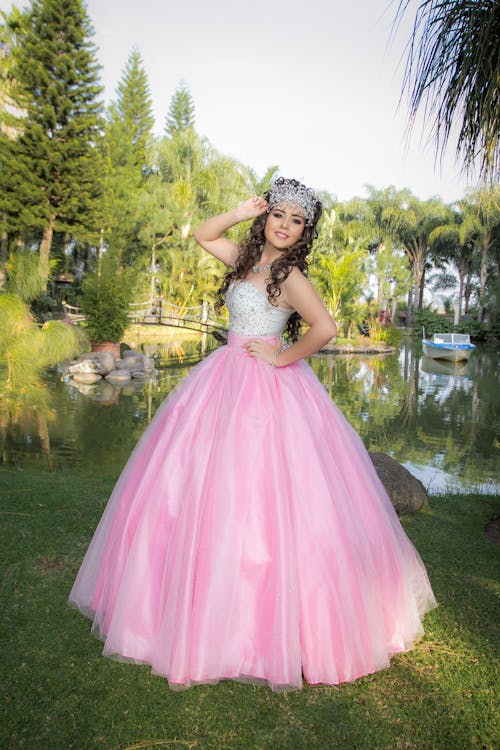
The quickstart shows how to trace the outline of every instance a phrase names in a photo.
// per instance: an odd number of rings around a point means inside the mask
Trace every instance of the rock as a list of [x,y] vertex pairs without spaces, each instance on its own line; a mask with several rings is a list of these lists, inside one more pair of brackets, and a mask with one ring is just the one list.
[[381,452],[370,452],[369,454],[379,477],[387,492],[398,514],[404,515],[428,507],[428,496],[423,484],[406,469],[390,456]]
[[100,376],[102,373],[102,367],[100,363],[92,359],[88,359],[86,360],[78,361],[68,367],[68,371],[73,377],[77,374],[97,374]]
[[124,351],[121,358],[125,359],[132,356],[139,357],[143,357],[142,353],[131,349]]
[[115,369],[109,373],[104,377],[111,382],[128,382],[131,378],[130,371],[127,369]]
[[102,377],[100,373],[84,372],[80,373],[78,372],[73,375],[73,380],[79,383],[87,384],[91,384],[96,383],[102,380]]
[[147,380],[151,377],[151,373],[150,372],[146,372],[142,370],[137,370],[135,371],[130,371],[130,373],[133,379],[142,380]]
[[144,371],[150,373],[154,371],[155,367],[154,362],[148,357],[144,355],[143,356],[143,365]]
[[490,541],[500,547],[500,512],[496,512],[490,519],[488,523],[485,528],[485,535]]
[[133,356],[128,356],[123,359],[116,361],[115,365],[115,369],[120,370],[132,370],[136,371],[139,370],[143,371],[143,355],[137,355]]
[[80,355],[77,361],[92,360],[97,362],[101,365],[102,374],[106,374],[112,371],[115,367],[115,359],[112,353],[108,351],[103,351],[99,352],[91,352]]

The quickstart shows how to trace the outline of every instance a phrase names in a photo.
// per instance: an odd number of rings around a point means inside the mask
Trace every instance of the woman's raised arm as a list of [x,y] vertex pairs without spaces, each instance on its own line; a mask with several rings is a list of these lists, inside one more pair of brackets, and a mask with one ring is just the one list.
[[212,217],[200,225],[194,232],[195,239],[204,249],[230,267],[235,267],[238,250],[237,244],[222,236],[223,233],[236,224],[255,218],[265,212],[268,207],[267,201],[260,197],[254,196],[228,212]]

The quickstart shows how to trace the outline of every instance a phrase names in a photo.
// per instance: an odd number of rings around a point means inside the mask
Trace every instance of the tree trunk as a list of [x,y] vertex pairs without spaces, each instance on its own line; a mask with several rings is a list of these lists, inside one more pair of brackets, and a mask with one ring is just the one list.
[[483,237],[482,248],[480,275],[479,307],[478,314],[478,321],[482,323],[485,316],[485,310],[484,299],[486,287],[487,275],[487,269],[489,249],[491,241],[491,235],[488,230]]
[[4,213],[2,217],[2,222],[3,226],[1,234],[0,243],[0,263],[2,267],[6,264],[8,256],[8,236],[6,228],[7,220],[7,214]]
[[420,310],[423,306],[423,301],[425,281],[425,259],[421,262],[421,266],[418,271],[418,284],[417,282],[418,297],[417,308]]
[[461,316],[462,312],[462,303],[464,283],[464,277],[463,273],[459,268],[459,286],[457,304],[455,305],[454,322],[455,327],[460,321]]
[[468,316],[469,310],[470,299],[472,292],[472,286],[471,282],[470,271],[465,282],[464,299],[464,314]]
[[100,233],[99,243],[98,250],[98,258],[97,271],[99,278],[101,274],[102,260],[104,252],[104,228],[101,228]]
[[7,278],[6,273],[6,268],[8,256],[8,235],[6,230],[7,216],[4,212],[2,219],[3,226],[0,239],[0,292],[5,291]]
[[49,261],[50,253],[54,230],[56,215],[52,214],[50,218],[48,226],[44,229],[39,249],[39,267],[40,273],[45,282],[47,282],[49,274]]
[[150,300],[152,306],[154,304],[155,294],[155,281],[156,259],[156,244],[153,240],[151,250],[151,258],[150,275],[151,273],[150,282]]

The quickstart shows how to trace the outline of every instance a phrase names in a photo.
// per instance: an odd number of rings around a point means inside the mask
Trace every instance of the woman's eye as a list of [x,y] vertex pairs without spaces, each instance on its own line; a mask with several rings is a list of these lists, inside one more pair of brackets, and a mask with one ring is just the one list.
[[294,221],[295,224],[302,225],[302,220],[298,218],[295,218]]

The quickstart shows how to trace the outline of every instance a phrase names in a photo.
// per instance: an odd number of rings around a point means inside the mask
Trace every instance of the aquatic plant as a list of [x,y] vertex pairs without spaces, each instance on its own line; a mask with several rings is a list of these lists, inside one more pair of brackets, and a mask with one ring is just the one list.
[[45,369],[74,355],[79,347],[76,332],[68,325],[60,321],[49,321],[40,326],[34,319],[27,306],[19,296],[11,294],[1,294],[0,299],[0,394],[4,407],[8,408],[15,403],[34,404],[42,399],[42,377]]

